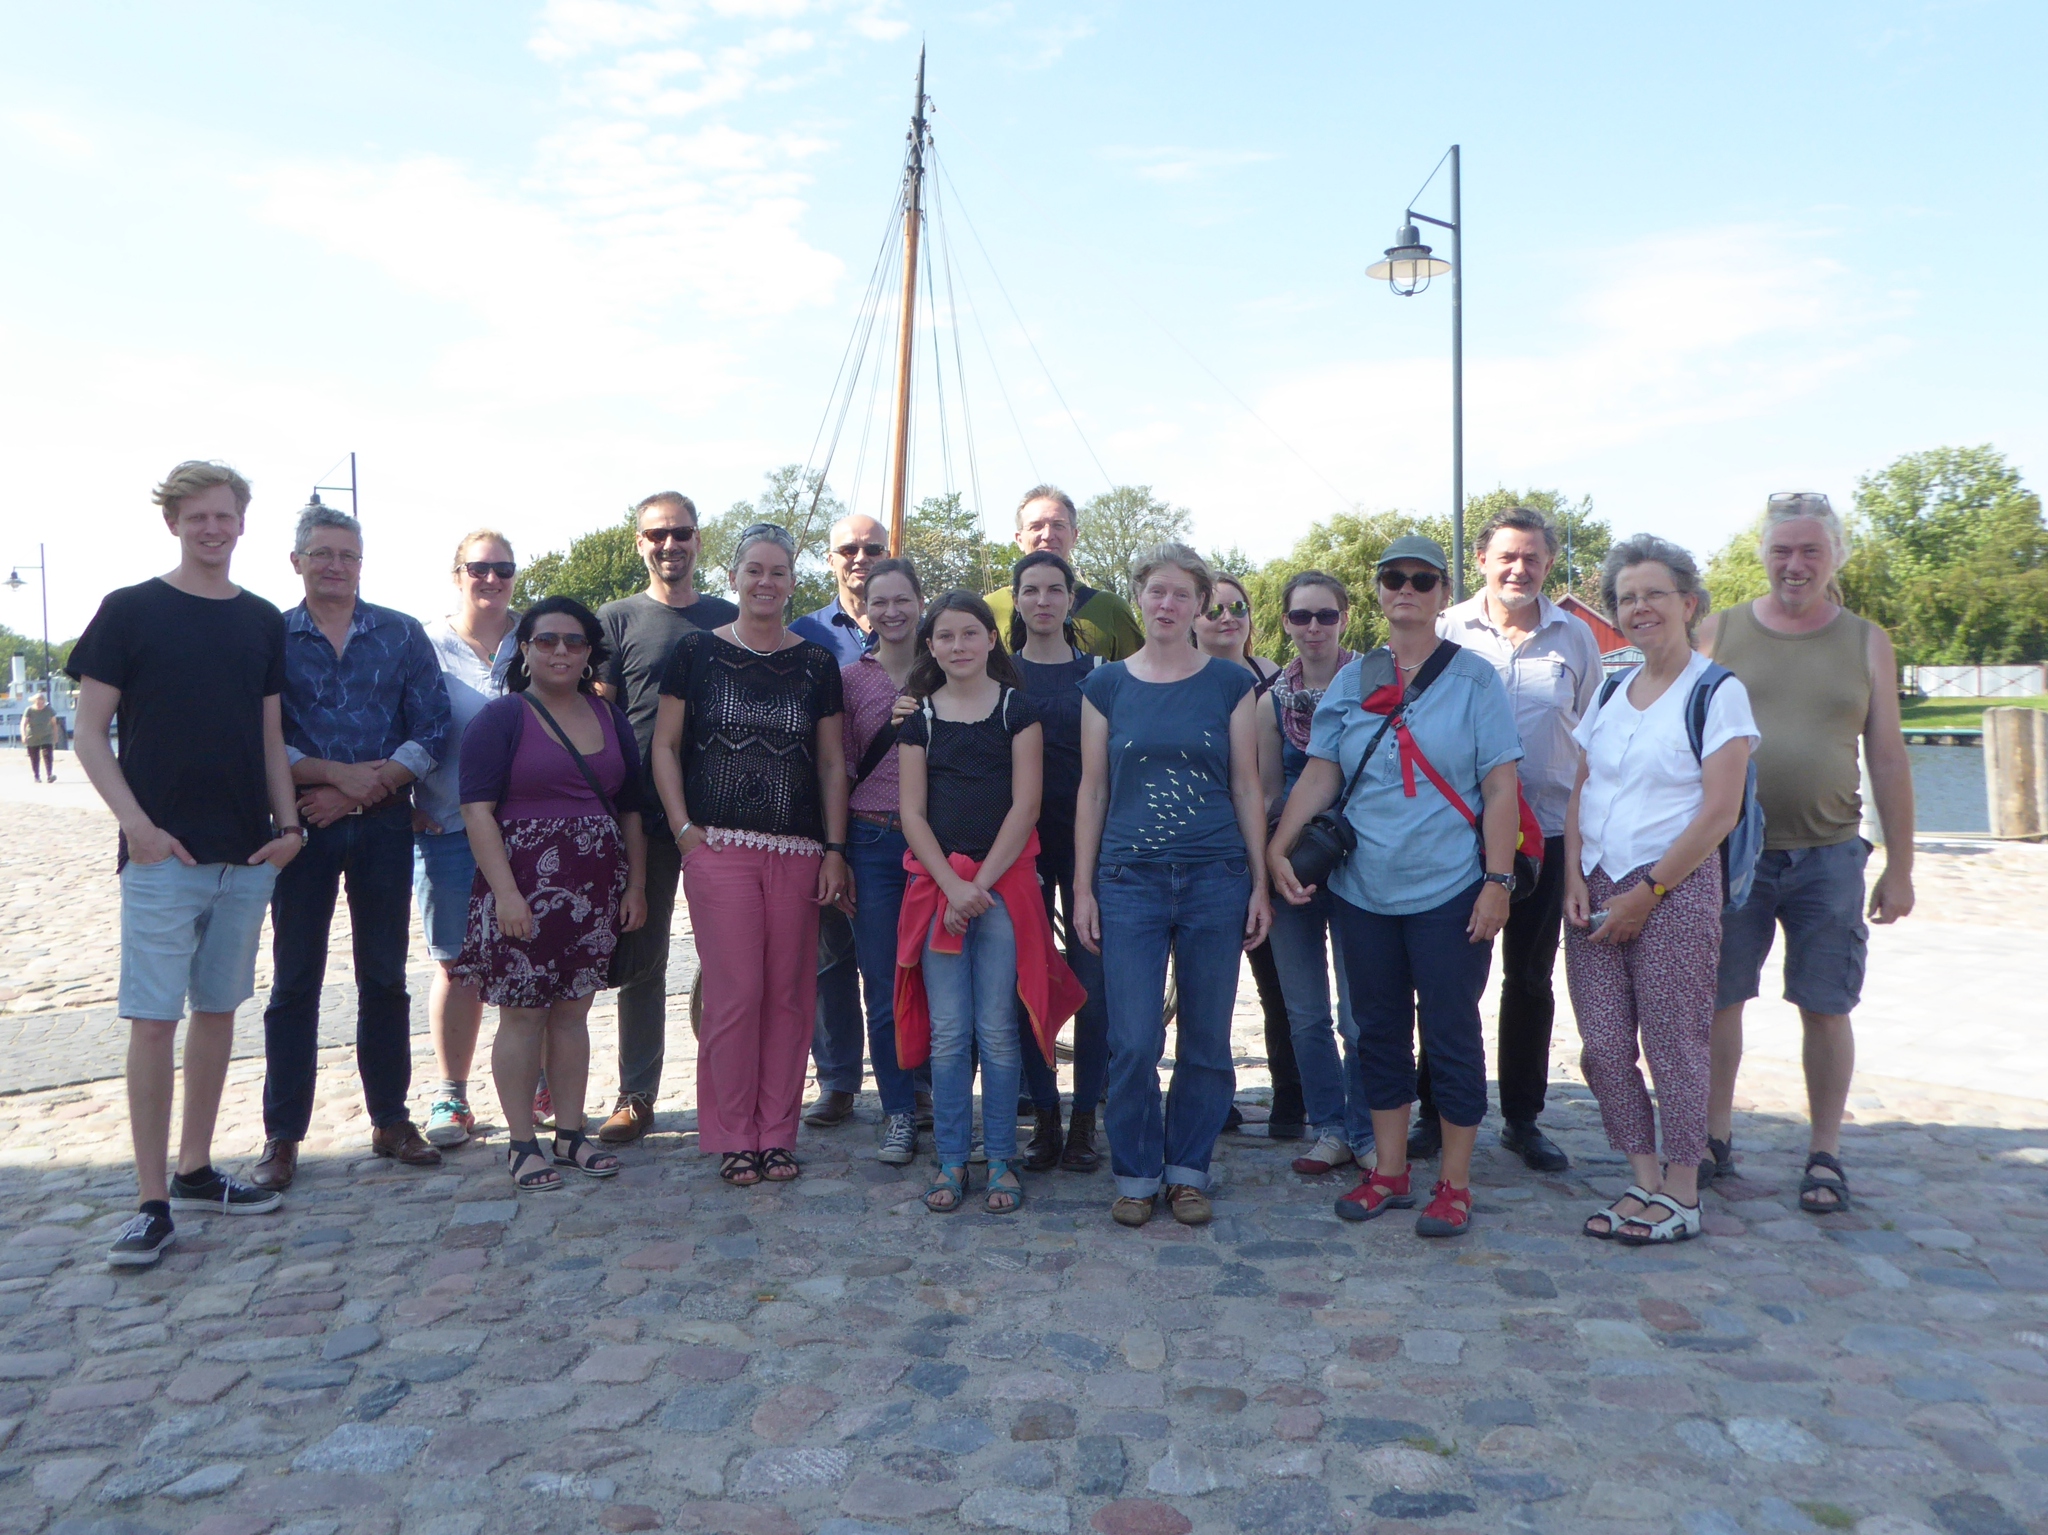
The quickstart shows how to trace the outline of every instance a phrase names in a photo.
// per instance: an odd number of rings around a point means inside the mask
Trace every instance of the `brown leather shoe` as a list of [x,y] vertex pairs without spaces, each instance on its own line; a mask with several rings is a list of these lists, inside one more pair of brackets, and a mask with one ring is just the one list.
[[424,1140],[415,1124],[408,1119],[373,1128],[371,1147],[374,1154],[395,1160],[405,1165],[420,1167],[432,1167],[442,1165],[442,1152]]
[[803,1115],[803,1122],[814,1127],[827,1128],[838,1126],[847,1120],[855,1107],[855,1096],[847,1092],[828,1090],[821,1092],[819,1097]]
[[606,1144],[630,1144],[640,1139],[652,1128],[653,1118],[651,1099],[643,1094],[621,1093],[611,1116],[605,1120],[599,1129],[596,1138]]
[[1188,1185],[1168,1185],[1164,1191],[1165,1200],[1175,1219],[1183,1225],[1205,1225],[1214,1217],[1211,1203],[1203,1192]]
[[249,1174],[249,1182],[257,1187],[282,1193],[291,1186],[295,1176],[300,1142],[287,1139],[267,1139],[261,1156]]
[[1152,1218],[1156,1208],[1155,1197],[1144,1197],[1122,1196],[1113,1202],[1111,1209],[1112,1218],[1119,1224],[1128,1227],[1142,1227]]

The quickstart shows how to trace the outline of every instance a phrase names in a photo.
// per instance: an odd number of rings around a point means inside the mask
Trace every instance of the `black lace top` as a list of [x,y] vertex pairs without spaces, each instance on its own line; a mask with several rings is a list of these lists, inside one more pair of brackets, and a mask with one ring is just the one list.
[[815,757],[816,725],[843,712],[838,661],[820,645],[805,640],[769,655],[756,654],[712,632],[692,630],[678,637],[663,672],[660,693],[680,699],[688,706],[681,755],[688,816],[699,825],[768,836],[793,836],[823,842],[825,833]]

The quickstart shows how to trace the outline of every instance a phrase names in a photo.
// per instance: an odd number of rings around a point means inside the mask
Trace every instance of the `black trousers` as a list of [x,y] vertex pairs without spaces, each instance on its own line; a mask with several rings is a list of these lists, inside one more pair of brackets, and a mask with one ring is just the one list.
[[[1534,895],[1514,906],[1501,936],[1502,974],[1496,1064],[1502,1118],[1510,1123],[1536,1120],[1544,1108],[1555,1008],[1552,980],[1561,934],[1564,881],[1564,838],[1546,837],[1543,869]],[[1425,1053],[1418,1066],[1419,1111],[1425,1118],[1436,1114]]]
[[1291,1026],[1287,1016],[1276,963],[1269,942],[1263,942],[1248,954],[1264,1019],[1264,1030],[1273,1095],[1271,1119],[1275,1123],[1300,1125],[1305,1117],[1300,1078],[1293,1047]]

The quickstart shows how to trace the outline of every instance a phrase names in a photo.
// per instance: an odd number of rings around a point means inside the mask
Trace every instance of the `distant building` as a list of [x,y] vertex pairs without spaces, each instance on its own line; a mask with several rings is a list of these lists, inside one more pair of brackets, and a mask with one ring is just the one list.
[[1618,628],[1589,604],[1572,593],[1557,599],[1557,605],[1592,628],[1601,652],[1604,668],[1610,673],[1640,664],[1642,657],[1640,651],[1629,643]]

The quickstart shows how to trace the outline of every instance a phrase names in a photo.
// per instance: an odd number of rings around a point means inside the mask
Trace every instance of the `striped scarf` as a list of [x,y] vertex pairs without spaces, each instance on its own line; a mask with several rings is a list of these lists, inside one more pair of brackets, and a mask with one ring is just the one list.
[[[1278,702],[1280,723],[1287,739],[1296,749],[1305,751],[1308,747],[1313,716],[1324,695],[1325,688],[1309,688],[1302,685],[1304,668],[1302,659],[1298,655],[1280,673],[1272,688],[1273,695]],[[1338,672],[1356,657],[1350,650],[1339,648]]]

